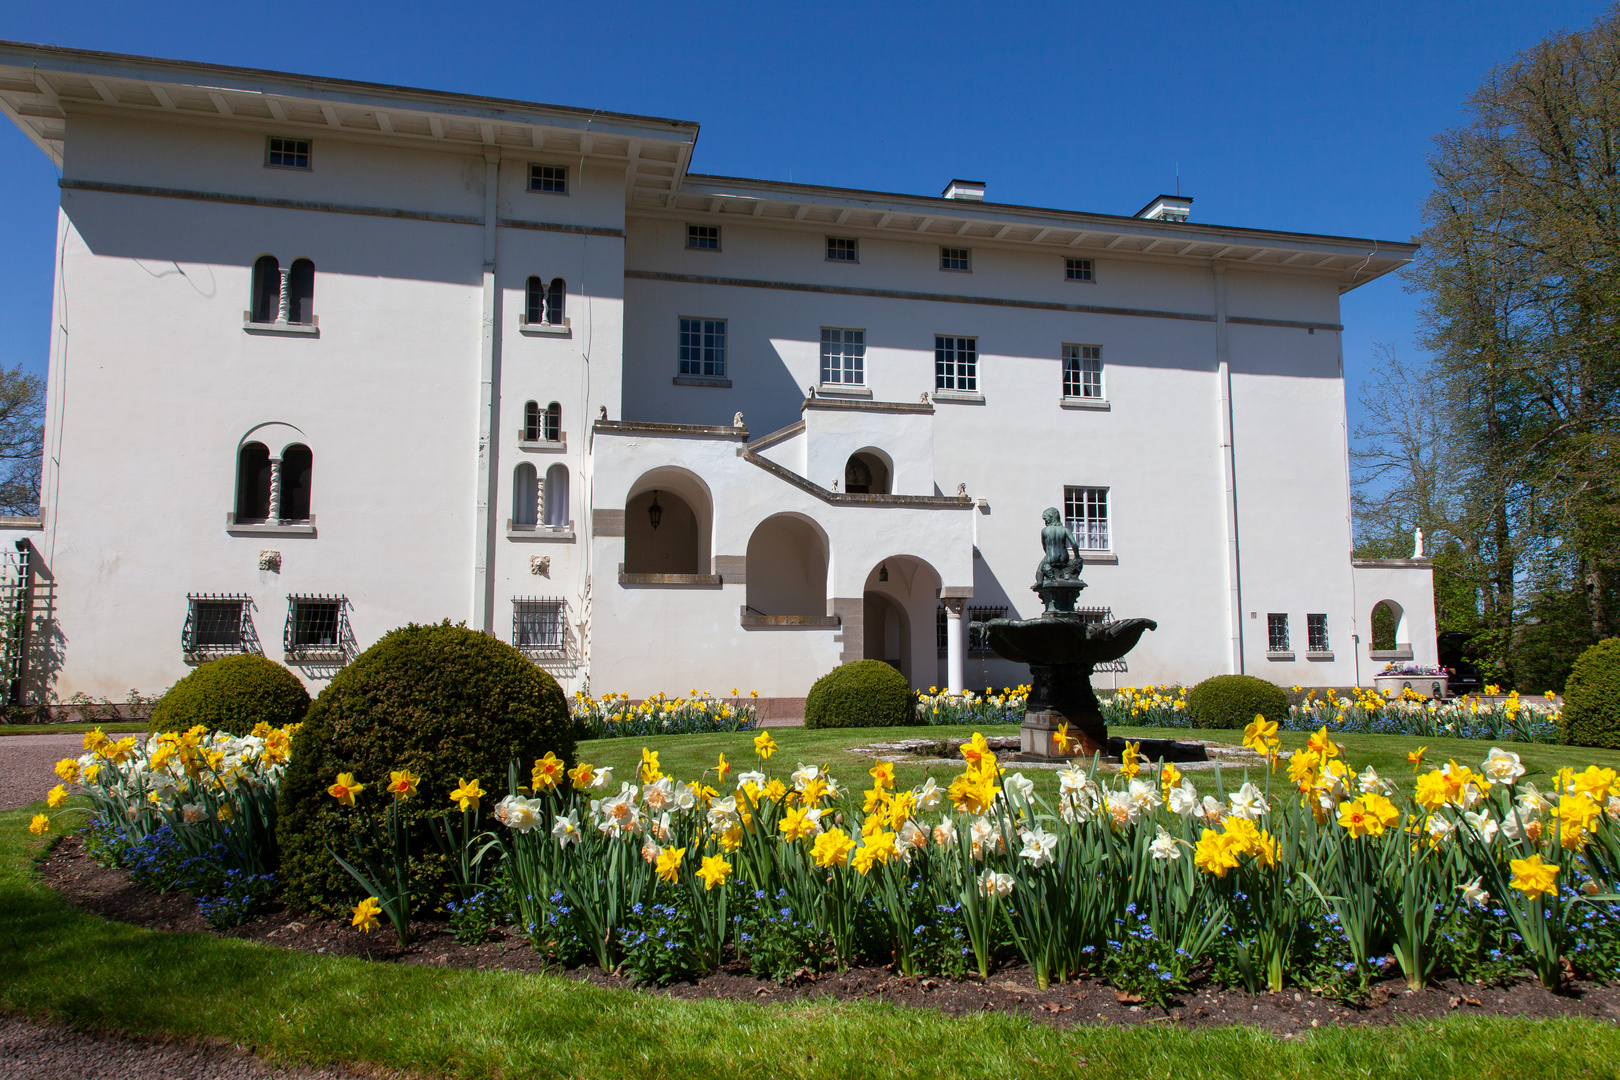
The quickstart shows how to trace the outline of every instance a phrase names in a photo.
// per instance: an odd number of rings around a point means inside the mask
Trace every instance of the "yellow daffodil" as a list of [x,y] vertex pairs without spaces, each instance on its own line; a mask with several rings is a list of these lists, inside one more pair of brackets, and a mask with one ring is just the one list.
[[875,810],[885,806],[891,794],[880,786],[875,785],[874,787],[865,791],[862,812],[869,814]]
[[390,771],[390,781],[386,789],[388,793],[394,795],[396,799],[404,800],[415,797],[420,778],[411,773],[409,769]]
[[1068,721],[1061,722],[1052,736],[1052,742],[1060,755],[1067,755],[1071,747],[1078,741],[1068,733]]
[[834,827],[817,836],[811,851],[812,858],[817,866],[825,869],[846,864],[850,854],[855,849],[855,842],[840,828]]
[[595,775],[593,767],[587,763],[581,762],[574,769],[568,770],[566,774],[576,789],[588,787],[594,779]]
[[731,864],[719,855],[703,856],[697,875],[704,883],[706,892],[718,885],[722,885],[732,870]]
[[786,812],[779,823],[779,830],[784,838],[790,841],[796,841],[809,837],[815,832],[816,822],[810,817],[805,807],[795,807]]
[[1243,745],[1263,754],[1267,753],[1268,748],[1277,735],[1278,723],[1274,721],[1268,721],[1262,714],[1257,714],[1252,722],[1245,727],[1244,732]]
[[639,777],[642,783],[647,784],[653,783],[662,777],[658,752],[649,750],[644,747],[641,751],[641,763],[639,769]]
[[1167,799],[1171,789],[1179,786],[1183,778],[1183,774],[1173,763],[1165,762],[1161,769],[1161,790]]
[[352,926],[363,933],[368,933],[376,929],[379,924],[378,917],[381,912],[381,905],[375,897],[367,897],[354,907],[353,911]]
[[1127,740],[1122,755],[1122,761],[1119,771],[1119,775],[1127,779],[1133,779],[1140,770],[1139,760],[1140,756],[1140,742],[1132,742]]
[[1431,812],[1438,811],[1450,801],[1451,789],[1447,779],[1439,770],[1432,770],[1419,777],[1415,786],[1414,799],[1420,806]]
[[1233,837],[1205,827],[1194,851],[1194,863],[1200,869],[1217,877],[1224,878],[1228,871],[1236,868],[1238,864],[1237,852],[1234,850]]
[[462,777],[459,786],[450,793],[449,799],[457,804],[458,808],[464,812],[470,809],[476,810],[479,806],[481,797],[486,794],[481,788],[477,779],[468,780]]
[[1530,899],[1543,894],[1554,894],[1557,890],[1555,880],[1559,870],[1558,863],[1544,863],[1538,852],[1527,859],[1511,859],[1510,866],[1513,876],[1510,883],[1512,887],[1522,892]]
[[1421,746],[1414,751],[1409,751],[1407,757],[1408,763],[1413,766],[1413,773],[1416,774],[1422,769],[1423,758],[1427,748],[1426,746]]
[[1315,752],[1325,761],[1339,756],[1339,748],[1328,736],[1327,729],[1325,725],[1310,737],[1307,743],[1307,748]]
[[655,867],[658,877],[666,883],[673,884],[678,880],[679,871],[684,858],[686,848],[666,848],[657,855]]
[[33,835],[37,836],[42,835],[48,830],[50,822],[48,817],[44,813],[40,813],[33,816],[29,825],[29,832]]
[[854,853],[853,864],[859,874],[867,875],[875,864],[886,863],[897,854],[895,833],[879,830],[864,837],[864,844]]
[[365,785],[356,782],[353,773],[340,773],[333,784],[327,789],[329,794],[341,804],[351,807],[355,805],[355,797],[365,789]]
[[73,758],[63,758],[56,763],[54,770],[56,775],[66,783],[76,783],[79,778],[80,769],[77,760]]
[[722,782],[732,769],[727,761],[723,752],[718,754],[717,770],[719,778]]
[[874,780],[874,786],[878,788],[893,788],[895,780],[893,764],[888,762],[879,762],[869,770],[869,774]]
[[59,784],[50,789],[46,797],[47,805],[50,809],[56,809],[60,807],[67,797],[66,789],[63,785]]
[[755,753],[763,760],[767,760],[779,748],[768,732],[761,730],[753,741]]
[[543,757],[535,761],[531,774],[531,789],[537,794],[554,790],[560,785],[566,774],[565,762],[557,758],[554,752],[548,751]]
[[779,779],[773,778],[766,783],[762,794],[772,802],[781,802],[787,792],[786,784]]

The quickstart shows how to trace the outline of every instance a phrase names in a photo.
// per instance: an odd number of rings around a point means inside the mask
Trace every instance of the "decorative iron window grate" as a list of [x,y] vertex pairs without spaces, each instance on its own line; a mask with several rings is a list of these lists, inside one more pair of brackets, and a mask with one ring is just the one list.
[[1268,613],[1267,617],[1268,637],[1268,651],[1275,653],[1285,653],[1290,651],[1288,617],[1287,613]]
[[1315,653],[1324,653],[1330,651],[1327,618],[1326,613],[1312,613],[1307,615],[1307,621],[1308,651]]
[[352,637],[347,617],[348,601],[344,595],[289,595],[287,619],[284,630],[284,649],[290,655],[298,657],[347,653],[347,644]]
[[[1006,618],[1007,610],[1006,606],[970,606],[964,612],[967,653],[978,656],[991,657],[996,655],[988,643],[986,625],[991,619]],[[948,646],[947,609],[941,603],[936,611],[936,638],[938,651],[944,656]]]
[[560,656],[566,654],[567,642],[566,600],[555,597],[522,597],[513,599],[513,645],[530,656]]
[[252,600],[245,594],[205,594],[188,594],[188,615],[182,631],[182,648],[187,655],[208,656],[258,652],[258,642],[251,618]]

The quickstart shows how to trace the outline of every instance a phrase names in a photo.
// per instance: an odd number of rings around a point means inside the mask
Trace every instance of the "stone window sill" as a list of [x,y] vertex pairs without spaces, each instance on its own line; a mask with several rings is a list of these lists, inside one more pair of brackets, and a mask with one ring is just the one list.
[[530,541],[574,542],[576,536],[572,522],[565,526],[554,526],[544,525],[526,526],[514,525],[510,519],[506,522],[506,536],[509,540]]
[[945,390],[935,390],[932,395],[932,399],[936,402],[950,402],[968,404],[985,404],[985,398],[981,393],[969,391]]
[[1369,658],[1373,660],[1414,660],[1414,654],[1410,645],[1404,645],[1392,650],[1383,650],[1373,649],[1369,650]]
[[1271,661],[1292,661],[1296,658],[1294,652],[1290,651],[1277,652],[1269,651],[1266,654],[1266,658]]
[[244,332],[257,335],[283,335],[319,337],[318,316],[309,324],[280,322],[255,322],[245,313],[243,327]]
[[732,388],[732,381],[728,378],[685,375],[677,375],[672,380],[672,385],[681,386],[725,388]]
[[744,608],[740,616],[740,627],[747,629],[819,629],[838,628],[841,624],[840,616],[772,615],[763,615],[751,612]]
[[1084,564],[1118,564],[1117,552],[1109,551],[1083,549],[1080,553]]
[[557,325],[545,323],[534,323],[520,322],[519,327],[520,333],[527,336],[571,337],[571,322],[566,318],[563,324]]
[[1065,409],[1111,411],[1111,405],[1107,399],[1101,398],[1063,396],[1060,402],[1061,407]]
[[1307,661],[1330,661],[1334,660],[1334,652],[1330,651],[1307,651],[1306,656]]
[[823,397],[841,397],[870,399],[874,396],[871,389],[862,385],[842,383],[819,383],[816,388],[817,395]]
[[562,452],[567,450],[566,437],[566,432],[557,440],[526,440],[520,439],[517,444],[520,450],[532,452]]
[[690,586],[713,587],[722,585],[721,576],[716,574],[657,574],[627,573],[620,569],[618,576],[620,586]]
[[233,513],[227,513],[227,534],[239,536],[316,536],[317,532],[314,517],[305,521],[261,521],[237,522]]

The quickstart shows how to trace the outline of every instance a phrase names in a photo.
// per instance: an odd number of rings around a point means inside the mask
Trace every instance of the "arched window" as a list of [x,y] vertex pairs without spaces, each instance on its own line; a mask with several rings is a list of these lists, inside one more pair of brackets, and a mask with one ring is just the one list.
[[513,507],[512,522],[514,527],[535,527],[538,519],[538,476],[535,467],[527,461],[515,467],[513,479]]
[[242,446],[239,452],[238,471],[238,483],[235,518],[239,522],[261,522],[269,519],[272,469],[268,448],[263,443],[251,442]]
[[566,286],[564,280],[559,277],[551,280],[547,293],[545,315],[544,320],[547,324],[555,326],[562,326],[565,321]]
[[541,409],[536,401],[530,401],[525,403],[522,440],[527,441],[536,441],[541,439],[543,430]]
[[544,414],[543,439],[550,441],[561,441],[561,414],[560,403],[552,402],[547,407]]
[[291,264],[288,277],[288,314],[287,319],[288,323],[308,325],[314,321],[312,308],[315,270],[313,262],[308,259],[297,259]]
[[545,295],[543,283],[540,277],[536,275],[532,275],[527,278],[525,292],[524,322],[528,324],[538,324],[544,322]]
[[545,524],[549,526],[564,527],[569,524],[569,480],[567,467],[558,462],[549,468],[546,475],[544,496]]
[[263,323],[276,322],[279,312],[281,288],[279,262],[273,255],[263,255],[257,259],[253,266],[251,308],[251,321]]
[[891,493],[891,470],[883,456],[873,450],[862,450],[852,455],[846,462],[844,481],[844,490],[851,494],[887,495]]
[[279,516],[284,521],[306,522],[310,519],[312,468],[312,451],[304,444],[292,444],[284,449],[281,465],[281,484]]

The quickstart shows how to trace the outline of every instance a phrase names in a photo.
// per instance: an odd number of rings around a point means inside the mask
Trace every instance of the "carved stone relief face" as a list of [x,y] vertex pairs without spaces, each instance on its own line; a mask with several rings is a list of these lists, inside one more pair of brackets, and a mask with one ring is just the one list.
[[549,577],[551,560],[550,556],[531,555],[530,560],[530,570],[533,575]]
[[265,549],[259,553],[259,570],[280,573],[282,558],[280,551]]

